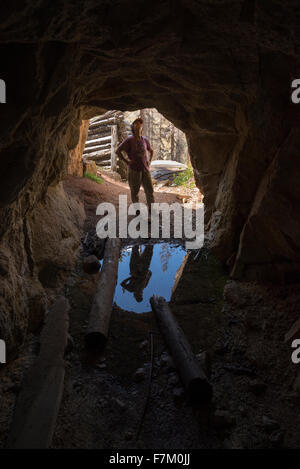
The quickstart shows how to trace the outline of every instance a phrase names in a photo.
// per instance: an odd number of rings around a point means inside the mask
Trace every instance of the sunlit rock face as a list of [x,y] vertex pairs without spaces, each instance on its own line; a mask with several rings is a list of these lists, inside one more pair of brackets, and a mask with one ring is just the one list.
[[74,148],[69,151],[68,170],[67,168],[68,174],[81,177],[83,176],[83,160],[82,156],[86,141],[87,140],[89,124],[89,119],[83,120],[80,126],[79,140],[75,148]]
[[[186,134],[197,184],[205,196],[206,225],[211,244],[221,259],[228,263],[235,278],[293,281],[299,272],[300,229],[298,220],[300,163],[298,152],[300,142],[299,127],[300,106],[291,103],[291,80],[300,76],[299,49],[299,15],[298,0],[282,1],[229,0],[167,1],[154,2],[135,0],[112,2],[98,0],[53,2],[42,0],[37,2],[2,2],[0,6],[1,20],[0,30],[1,76],[7,87],[7,104],[1,104],[0,125],[2,137],[0,145],[0,235],[9,237],[11,233],[24,233],[22,226],[38,202],[45,199],[49,185],[56,185],[66,172],[69,150],[75,148],[79,138],[81,121],[108,109],[133,110],[154,107]],[[22,309],[22,294],[19,288],[18,310]],[[17,243],[26,242],[21,235]]]

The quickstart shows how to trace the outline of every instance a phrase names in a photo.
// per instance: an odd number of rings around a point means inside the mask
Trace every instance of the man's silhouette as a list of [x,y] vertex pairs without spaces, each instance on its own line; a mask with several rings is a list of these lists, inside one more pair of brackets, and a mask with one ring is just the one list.
[[143,291],[146,287],[151,277],[152,273],[149,269],[151,263],[153,252],[153,245],[147,245],[142,253],[140,251],[140,246],[137,245],[132,248],[132,251],[130,261],[130,277],[129,277],[121,282],[121,286],[128,291],[133,293],[135,298],[137,302],[141,302],[143,299]]

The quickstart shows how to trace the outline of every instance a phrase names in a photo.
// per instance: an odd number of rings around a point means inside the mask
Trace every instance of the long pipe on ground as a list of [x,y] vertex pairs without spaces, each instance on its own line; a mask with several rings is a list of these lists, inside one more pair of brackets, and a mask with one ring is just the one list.
[[160,329],[168,347],[173,357],[174,361],[186,390],[189,402],[193,405],[201,404],[210,402],[212,398],[212,387],[205,374],[202,370],[198,361],[195,357],[191,349],[190,345],[172,313],[165,299],[154,294],[150,299],[151,307],[154,312]]
[[40,339],[40,351],[36,360],[24,377],[21,390],[17,398],[15,409],[6,447],[10,449],[46,449],[50,447],[60,406],[64,387],[65,365],[64,354],[67,347],[69,319],[68,313],[70,306],[68,300],[64,297],[59,297],[50,309],[46,319],[46,323],[42,331]]
[[115,288],[117,280],[119,256],[121,243],[119,238],[109,238],[106,242],[102,268],[99,277],[97,288],[90,313],[88,326],[85,341],[86,346],[88,350],[103,351],[107,341],[112,308]]

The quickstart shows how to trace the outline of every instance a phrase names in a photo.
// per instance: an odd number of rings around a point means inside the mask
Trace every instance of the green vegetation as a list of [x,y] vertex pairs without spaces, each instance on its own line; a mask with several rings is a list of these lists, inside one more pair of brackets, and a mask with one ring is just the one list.
[[178,186],[182,186],[190,188],[194,188],[195,186],[193,171],[192,167],[190,165],[186,170],[182,171],[177,174],[172,182],[172,185]]
[[94,181],[99,184],[102,184],[103,182],[103,180],[95,175],[91,173],[87,172],[85,174],[84,172],[84,177],[88,178]]

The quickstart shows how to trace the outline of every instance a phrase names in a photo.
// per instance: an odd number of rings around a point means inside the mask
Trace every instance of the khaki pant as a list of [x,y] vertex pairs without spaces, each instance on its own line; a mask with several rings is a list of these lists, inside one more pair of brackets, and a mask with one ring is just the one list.
[[150,171],[136,171],[128,168],[128,182],[130,187],[132,203],[139,202],[138,192],[139,194],[140,186],[142,185],[144,189],[146,197],[148,208],[150,211],[151,207],[151,203],[154,203],[154,197],[153,193],[154,193],[152,181]]

